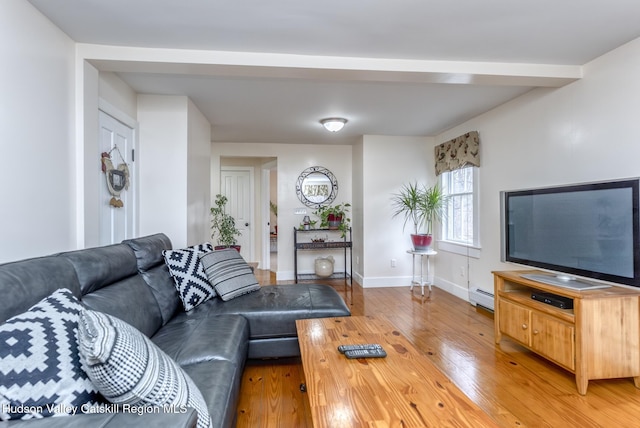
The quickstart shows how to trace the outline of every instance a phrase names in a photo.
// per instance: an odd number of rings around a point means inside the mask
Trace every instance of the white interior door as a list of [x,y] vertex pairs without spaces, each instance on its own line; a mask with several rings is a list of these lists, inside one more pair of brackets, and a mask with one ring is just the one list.
[[[118,196],[114,196],[109,190],[106,173],[99,171],[101,175],[99,197],[100,201],[99,241],[101,246],[120,242],[125,239],[134,238],[134,219],[135,197],[132,181],[134,174],[133,152],[134,144],[134,130],[106,113],[99,111],[99,134],[100,153],[106,152],[110,154],[111,163],[116,170],[122,163],[126,164],[129,174],[129,188],[122,190]],[[121,203],[111,204],[112,198],[121,201]]]
[[252,167],[221,167],[221,194],[225,195],[228,199],[227,208],[227,212],[233,216],[240,231],[241,235],[238,239],[238,244],[241,245],[241,254],[246,261],[254,261],[254,226],[254,201],[253,178],[254,171]]

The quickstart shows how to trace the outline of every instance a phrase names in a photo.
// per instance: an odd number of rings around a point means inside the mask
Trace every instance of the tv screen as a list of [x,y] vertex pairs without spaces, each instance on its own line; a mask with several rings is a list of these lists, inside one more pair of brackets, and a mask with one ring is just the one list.
[[639,198],[639,179],[627,180],[501,192],[502,208],[502,260],[563,273],[559,278],[564,281],[573,279],[568,274],[640,287],[640,235],[638,210]]

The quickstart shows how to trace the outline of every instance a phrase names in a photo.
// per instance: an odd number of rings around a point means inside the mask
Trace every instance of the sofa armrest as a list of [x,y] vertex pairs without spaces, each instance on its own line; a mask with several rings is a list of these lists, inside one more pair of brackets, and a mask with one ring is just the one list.
[[140,415],[133,413],[78,414],[73,416],[51,417],[41,419],[21,420],[16,420],[2,423],[8,428],[38,428],[42,427],[53,428],[82,428],[86,427],[123,428],[131,428],[143,426],[148,427],[166,427],[195,428],[197,423],[197,412],[193,409],[189,407],[185,413],[147,413]]

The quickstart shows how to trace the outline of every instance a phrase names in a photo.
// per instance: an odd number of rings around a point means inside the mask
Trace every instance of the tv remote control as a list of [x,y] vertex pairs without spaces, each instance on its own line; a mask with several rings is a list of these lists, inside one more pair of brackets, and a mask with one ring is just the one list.
[[381,348],[377,349],[367,349],[353,350],[345,351],[344,355],[349,359],[366,358],[383,358],[387,356],[386,352]]
[[341,353],[345,353],[345,351],[352,350],[357,350],[382,349],[381,345],[377,344],[355,344],[351,345],[339,345],[337,350]]

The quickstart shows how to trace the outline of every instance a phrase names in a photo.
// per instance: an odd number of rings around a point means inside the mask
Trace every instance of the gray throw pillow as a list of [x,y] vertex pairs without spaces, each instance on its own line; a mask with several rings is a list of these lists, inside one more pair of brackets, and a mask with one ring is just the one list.
[[85,310],[81,312],[78,336],[80,344],[80,355],[88,375],[103,396],[113,404],[126,404],[134,406],[157,406],[183,412],[187,406],[196,409],[198,416],[197,428],[206,428],[211,426],[211,419],[204,399],[200,391],[183,369],[138,330],[118,318],[99,312]]
[[215,251],[200,255],[200,259],[206,275],[220,297],[224,302],[244,294],[258,290],[260,286],[251,268],[242,257],[236,249],[225,249]]
[[97,403],[98,393],[96,388],[90,381],[82,367],[79,356],[77,335],[81,304],[68,289],[59,289],[23,313],[10,318],[0,326],[0,420],[41,418],[51,416],[63,416],[81,411],[86,404],[91,405]]

